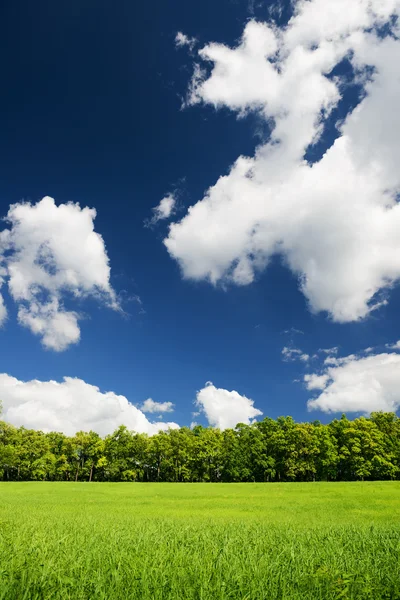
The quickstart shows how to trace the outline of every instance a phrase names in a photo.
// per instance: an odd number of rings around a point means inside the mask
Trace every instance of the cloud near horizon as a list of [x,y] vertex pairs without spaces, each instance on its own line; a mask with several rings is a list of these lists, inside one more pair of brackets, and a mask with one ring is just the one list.
[[309,400],[307,404],[309,410],[320,410],[327,413],[352,412],[367,414],[374,411],[395,412],[400,408],[400,356],[397,352],[387,353],[367,354],[366,356],[354,355],[337,358],[332,356],[325,359],[323,367],[317,372],[305,375],[304,380],[307,390],[319,393],[317,396]]
[[[17,305],[19,323],[40,337],[44,347],[56,351],[63,351],[80,340],[79,313],[65,308],[65,301],[71,302],[90,297],[114,309],[119,309],[115,293],[110,283],[110,270],[109,261],[102,236],[94,231],[95,210],[72,203],[56,205],[54,199],[45,197],[35,204],[21,203],[11,205],[5,220],[9,227],[0,232],[0,285],[6,283],[11,297]],[[6,319],[6,309],[0,296],[0,323]]]
[[239,423],[249,424],[255,421],[255,417],[262,415],[262,412],[254,407],[254,401],[246,397],[241,395],[235,390],[230,391],[216,387],[209,381],[197,394],[195,404],[201,412],[205,415],[210,426],[218,428],[222,430],[229,428],[233,428]]
[[[281,255],[289,269],[298,276],[299,285],[312,312],[326,312],[336,322],[349,322],[361,319],[387,302],[387,294],[393,284],[400,279],[400,206],[398,202],[400,179],[398,160],[400,153],[400,80],[397,73],[400,60],[400,0],[299,0],[295,6],[295,12],[287,27],[279,29],[274,25],[251,20],[246,25],[240,42],[234,49],[219,43],[206,44],[199,52],[201,64],[196,64],[186,104],[207,104],[216,108],[227,107],[242,117],[250,112],[258,113],[271,127],[271,138],[258,147],[253,157],[239,156],[227,174],[223,175],[187,213],[183,219],[172,224],[164,243],[171,257],[179,263],[184,278],[225,284],[248,285],[264,270],[274,255]],[[349,85],[359,86],[360,102],[336,128],[336,139],[312,165],[307,161],[307,154],[323,137],[325,125],[335,118],[335,110]],[[345,61],[350,66],[352,81],[340,76],[340,66]]]
[[52,431],[60,431],[70,436],[81,430],[86,431],[92,430],[103,436],[112,433],[119,425],[125,425],[129,430],[150,435],[173,428],[180,428],[175,422],[150,422],[142,411],[129,402],[125,396],[118,395],[113,392],[101,392],[99,388],[78,378],[64,377],[62,382],[52,381],[21,381],[4,373],[0,376],[0,396],[3,406],[2,419],[15,426],[22,426],[47,432]]

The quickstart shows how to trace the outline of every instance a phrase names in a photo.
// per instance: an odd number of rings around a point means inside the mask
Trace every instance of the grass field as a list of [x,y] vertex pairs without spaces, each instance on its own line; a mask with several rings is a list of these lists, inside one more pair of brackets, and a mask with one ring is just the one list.
[[400,599],[400,482],[360,483],[268,484],[210,484],[0,483],[0,599],[14,600],[59,599],[175,599],[221,600],[226,599],[254,600],[285,599]]

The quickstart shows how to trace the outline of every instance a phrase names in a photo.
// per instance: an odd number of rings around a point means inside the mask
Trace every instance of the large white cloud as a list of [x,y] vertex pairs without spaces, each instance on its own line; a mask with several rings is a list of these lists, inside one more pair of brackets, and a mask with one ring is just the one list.
[[241,395],[236,391],[230,391],[215,387],[210,381],[206,386],[197,393],[196,401],[196,405],[205,415],[210,425],[222,429],[233,428],[239,423],[249,424],[258,416],[263,413],[254,407],[254,401],[246,397]]
[[126,397],[110,392],[101,392],[97,387],[77,378],[65,377],[62,382],[33,380],[27,382],[21,381],[7,374],[0,374],[0,396],[3,406],[2,419],[14,425],[46,431],[61,431],[68,435],[73,435],[80,430],[86,431],[93,430],[104,436],[113,432],[119,425],[126,425],[130,430],[151,435],[169,428],[178,428],[177,423],[153,423],[148,420],[143,412],[130,403]]
[[382,353],[362,357],[354,355],[342,358],[331,358],[326,360],[323,370],[317,373],[309,374],[304,377],[307,389],[311,391],[320,390],[319,395],[308,401],[308,410],[321,410],[328,413],[343,412],[354,412],[369,413],[373,411],[397,411],[400,406],[400,355],[396,353]]
[[[343,322],[361,319],[386,300],[376,294],[387,289],[400,278],[400,207],[397,203],[400,181],[398,158],[400,154],[400,80],[397,73],[400,60],[400,40],[392,36],[381,37],[382,26],[388,24],[392,15],[400,16],[400,0],[305,0],[297,3],[296,11],[288,26],[281,30],[272,25],[251,21],[246,25],[242,39],[236,49],[213,43],[199,51],[200,59],[213,64],[210,76],[197,64],[187,103],[207,103],[217,107],[226,106],[240,114],[258,111],[272,126],[271,139],[257,149],[254,158],[239,157],[228,174],[220,178],[182,220],[171,225],[165,244],[171,256],[178,261],[185,277],[246,285],[253,281],[257,273],[266,267],[272,255],[281,254],[289,268],[298,275],[301,288],[312,311],[327,311],[335,321]],[[355,80],[364,84],[365,98],[340,126],[337,139],[318,162],[309,165],[304,159],[307,149],[320,138],[325,122],[341,98],[342,81],[327,75],[346,57],[352,62]]]
[[[114,308],[118,308],[115,293],[110,284],[110,266],[103,239],[94,229],[95,210],[81,207],[72,203],[56,205],[52,198],[46,197],[36,204],[20,203],[11,206],[6,218],[10,227],[0,232],[0,259],[4,265],[0,273],[0,283],[7,278],[10,295],[18,305],[18,316],[20,323],[42,338],[43,346],[60,352],[80,340],[79,313],[64,308],[64,301],[92,296]],[[5,314],[0,300],[0,321]]]

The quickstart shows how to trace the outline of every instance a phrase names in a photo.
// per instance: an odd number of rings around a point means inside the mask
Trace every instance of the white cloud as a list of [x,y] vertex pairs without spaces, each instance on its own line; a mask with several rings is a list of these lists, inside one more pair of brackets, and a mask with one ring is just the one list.
[[156,413],[156,412],[160,413],[173,412],[174,408],[174,404],[171,402],[164,402],[160,403],[155,401],[148,397],[143,403],[140,408],[143,412],[148,413]]
[[[387,301],[376,293],[389,289],[400,277],[400,206],[396,201],[400,186],[398,159],[400,152],[400,80],[397,73],[400,60],[400,41],[392,37],[381,38],[375,28],[389,22],[391,14],[400,16],[400,0],[302,0],[297,3],[296,11],[287,28],[280,30],[271,25],[250,21],[245,27],[242,39],[236,49],[212,42],[199,51],[200,58],[213,66],[209,76],[198,64],[189,91],[188,104],[203,103],[219,107],[226,106],[241,115],[255,110],[273,125],[271,139],[257,149],[254,158],[240,156],[228,174],[220,178],[182,220],[171,225],[165,244],[171,256],[178,261],[185,277],[247,286],[264,269],[274,254],[282,255],[287,265],[299,278],[300,286],[312,311],[326,311],[338,322],[359,320]],[[303,160],[308,147],[320,138],[325,122],[342,97],[341,80],[327,75],[346,57],[351,61],[358,81],[364,81],[365,98],[340,126],[339,136],[318,163],[308,164]],[[373,73],[369,80],[365,77],[366,67]]]
[[297,348],[293,347],[288,347],[284,346],[281,353],[285,362],[292,362],[297,361],[308,362],[310,358],[308,354]]
[[0,295],[0,326],[4,323],[7,317],[7,311],[6,307],[4,303],[4,300],[1,294]]
[[[41,338],[44,347],[57,351],[64,350],[80,340],[79,313],[65,308],[64,301],[92,296],[113,308],[118,308],[115,293],[110,284],[110,266],[103,239],[94,229],[95,210],[72,203],[56,205],[52,198],[46,197],[36,204],[18,203],[11,206],[5,219],[11,227],[0,232],[0,258],[5,266],[0,275],[0,282],[7,278],[10,295],[17,304],[19,322]],[[0,301],[0,319],[4,312]]]
[[[386,344],[386,347],[389,349],[396,350],[400,350],[400,340],[398,340],[398,341],[392,344]],[[368,349],[367,349],[366,352],[370,350]]]
[[293,327],[290,327],[292,328],[283,331],[283,333],[287,334],[298,335],[304,335],[304,332],[301,330],[297,329]]
[[335,364],[330,364],[325,367],[323,373],[306,375],[304,379],[308,390],[322,390],[318,397],[308,400],[308,410],[321,410],[328,413],[341,412],[354,412],[369,413],[373,411],[396,411],[400,406],[400,355],[396,353],[384,353],[361,357],[353,355],[337,360]]
[[194,37],[190,37],[180,31],[176,33],[175,42],[177,48],[185,47],[185,46],[189,48],[189,50],[193,50],[194,47],[197,43],[197,39]]
[[336,355],[338,352],[339,348],[337,347],[333,347],[331,348],[319,349],[319,351],[317,352],[323,353],[329,355]]
[[80,430],[88,431],[93,430],[104,436],[112,432],[120,425],[126,425],[130,430],[151,435],[169,428],[178,428],[177,423],[151,423],[142,412],[128,401],[126,397],[110,392],[101,392],[98,387],[91,385],[80,379],[76,378],[65,377],[62,382],[33,380],[27,382],[21,381],[6,374],[0,374],[0,395],[3,405],[2,419],[14,425],[46,431],[61,431],[68,435],[73,435]]
[[196,401],[196,405],[205,415],[210,425],[221,429],[233,428],[239,423],[244,423],[249,424],[258,416],[263,413],[254,407],[254,401],[242,395],[235,391],[230,391],[216,387],[209,381],[205,387],[197,393]]
[[[5,281],[5,278],[7,274],[7,270],[6,269],[2,264],[4,264],[4,260],[1,255],[2,246],[1,245],[1,238],[0,241],[0,290],[3,285]],[[0,327],[3,325],[7,318],[7,311],[2,294],[0,294]]]
[[308,374],[304,376],[304,381],[306,382],[306,386],[308,390],[319,390],[324,389],[329,379],[329,376],[325,374],[324,375],[312,374]]
[[340,366],[342,365],[352,361],[358,358],[356,354],[352,354],[345,357],[341,357],[329,356],[323,361],[325,366],[326,365]]
[[176,203],[176,199],[175,195],[171,193],[164,197],[157,206],[152,209],[154,214],[152,218],[149,222],[151,226],[152,225],[156,224],[158,221],[167,219],[171,217],[174,212],[174,210]]

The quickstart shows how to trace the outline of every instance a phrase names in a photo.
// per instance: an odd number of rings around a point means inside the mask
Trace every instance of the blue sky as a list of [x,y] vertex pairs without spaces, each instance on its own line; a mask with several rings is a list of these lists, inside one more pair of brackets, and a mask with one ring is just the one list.
[[[239,156],[253,157],[257,147],[271,149],[270,141],[282,146],[282,180],[286,184],[303,161],[317,162],[345,132],[357,147],[373,114],[380,122],[379,102],[388,94],[387,117],[395,110],[398,87],[391,86],[399,43],[396,34],[399,2],[390,0],[386,11],[376,1],[376,13],[366,22],[366,2],[359,0],[347,26],[336,12],[338,39],[298,2],[295,17],[290,3],[229,1],[190,3],[179,0],[138,4],[123,0],[113,7],[106,2],[32,3],[22,0],[0,6],[0,56],[2,77],[0,103],[0,213],[5,218],[11,205],[53,197],[57,206],[72,202],[95,209],[94,230],[102,236],[112,275],[103,289],[106,299],[88,293],[73,299],[73,291],[62,289],[56,298],[65,309],[79,312],[80,340],[58,351],[43,346],[43,337],[17,321],[20,307],[33,311],[31,300],[13,298],[9,257],[16,256],[26,241],[23,230],[3,253],[5,264],[3,295],[8,315],[1,328],[1,381],[5,418],[30,427],[63,427],[53,416],[63,414],[56,388],[40,420],[37,396],[21,382],[62,382],[64,377],[76,378],[141,406],[147,398],[176,405],[160,419],[188,426],[193,421],[225,426],[218,416],[238,400],[226,395],[228,404],[220,403],[219,392],[236,390],[266,416],[293,415],[297,420],[329,419],[347,409],[357,414],[373,409],[399,407],[391,370],[399,371],[395,343],[398,339],[399,269],[396,262],[396,215],[370,245],[368,223],[351,212],[342,223],[334,211],[318,217],[318,200],[309,214],[317,215],[308,225],[301,224],[308,196],[300,196],[288,214],[299,211],[299,230],[283,216],[256,213],[250,227],[261,229],[260,238],[248,237],[229,263],[230,235],[241,237],[240,223],[256,205],[285,202],[284,192],[259,176],[254,198],[241,188],[244,180],[229,175],[223,199],[218,190],[210,193],[220,213],[186,219],[188,208],[202,200],[207,189],[228,173]],[[294,34],[280,43],[282,73],[298,48],[333,46],[331,66],[306,72],[300,82],[289,80],[272,94],[273,80],[266,87],[266,101],[252,95],[259,62],[240,39],[246,27],[256,26],[248,34],[255,44],[265,44],[265,27],[273,25],[282,35],[291,27]],[[383,126],[370,134],[372,151],[357,162],[360,199],[350,190],[343,206],[360,205],[363,214],[384,209],[378,191],[396,196],[400,183],[394,170],[381,173],[371,184],[366,175],[386,151],[396,157],[399,120],[393,119],[394,134]],[[285,139],[315,116],[320,122],[292,166],[287,164],[288,149],[303,141]],[[334,192],[341,202],[344,194],[335,187],[343,175],[342,156],[328,169],[333,181],[320,174],[317,185],[321,197]],[[205,61],[197,51],[215,41],[229,49],[243,48],[243,56],[233,52],[223,70],[223,55]],[[304,82],[311,86],[303,102],[329,80],[337,91],[323,87],[324,96],[311,119],[308,105],[299,112]],[[155,206],[169,193],[177,200],[171,217],[146,227]],[[343,134],[339,125],[367,95],[372,98],[363,127],[351,122]],[[367,380],[368,387],[381,388],[376,397],[354,406],[345,399]],[[303,376],[326,374],[325,357],[331,356],[330,389],[309,386]],[[318,403],[310,414],[306,405],[317,389],[335,396],[335,401]],[[328,279],[346,267],[354,272],[333,291]],[[181,223],[173,249],[164,245],[170,222]],[[267,227],[278,230],[275,251],[264,250]],[[321,271],[314,283],[307,268],[325,252],[329,255],[318,267]],[[197,40],[194,46],[175,47],[177,31]],[[194,407],[196,394],[211,380],[213,393]],[[294,360],[300,352],[283,361],[283,347],[309,354],[309,360]],[[72,428],[96,426],[96,415],[84,421],[75,414]],[[231,269],[245,256],[244,276],[236,281]],[[235,206],[234,223],[230,221],[224,199],[231,193]],[[333,7],[333,0],[311,0],[317,16],[325,4]],[[71,399],[70,411],[78,413],[86,395]],[[343,35],[364,35],[365,40],[342,43]],[[199,80],[191,80],[197,63],[205,70]],[[42,290],[34,301],[46,303],[51,292]],[[324,244],[331,222],[334,239],[328,249]],[[307,19],[316,26],[316,43],[308,32]],[[228,69],[243,58],[243,74]],[[308,292],[298,286],[305,276],[311,281]],[[374,198],[365,200],[364,189],[377,190]],[[11,231],[17,224],[4,221],[0,229]],[[338,353],[318,353],[318,349],[338,347]],[[114,412],[109,427],[124,419]],[[343,262],[329,266],[336,251]],[[110,307],[110,289],[120,309]],[[237,415],[249,421],[253,415],[245,410]],[[294,120],[287,125],[281,113],[286,111]],[[364,257],[380,256],[364,267]],[[282,131],[280,140],[273,140],[274,131]],[[264,163],[252,166],[265,174]],[[388,302],[372,311],[373,302]],[[393,41],[390,53],[383,42]],[[339,378],[347,379],[344,392]],[[159,415],[146,414],[152,422]],[[354,217],[354,228],[346,225]],[[69,234],[74,246],[73,227]]]

